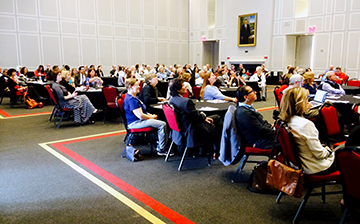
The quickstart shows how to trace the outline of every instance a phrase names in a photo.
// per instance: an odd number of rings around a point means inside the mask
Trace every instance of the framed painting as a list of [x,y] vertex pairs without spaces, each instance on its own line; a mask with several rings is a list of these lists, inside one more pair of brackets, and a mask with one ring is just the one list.
[[257,13],[251,13],[253,14],[239,15],[238,18],[238,47],[256,46],[256,37],[257,17]]

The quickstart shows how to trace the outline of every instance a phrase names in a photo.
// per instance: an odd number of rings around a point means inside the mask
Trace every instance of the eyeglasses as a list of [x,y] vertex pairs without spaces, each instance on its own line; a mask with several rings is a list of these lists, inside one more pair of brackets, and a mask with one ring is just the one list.
[[248,95],[253,92],[257,92],[253,90],[252,90],[246,94]]

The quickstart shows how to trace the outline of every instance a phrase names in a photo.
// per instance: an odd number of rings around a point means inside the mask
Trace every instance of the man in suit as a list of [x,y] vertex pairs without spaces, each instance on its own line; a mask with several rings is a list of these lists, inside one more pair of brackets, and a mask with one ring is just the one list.
[[84,66],[80,66],[79,69],[79,71],[77,75],[76,73],[75,79],[75,83],[76,87],[81,86],[85,86],[86,84],[85,85],[86,75],[85,68]]
[[248,20],[246,19],[245,19],[243,24],[240,30],[240,44],[248,44],[249,42],[249,37],[251,36],[251,32],[250,27],[248,24]]
[[181,115],[182,127],[182,131],[187,133],[187,147],[196,147],[206,145],[208,145],[210,139],[215,147],[214,152],[214,159],[217,159],[220,147],[221,134],[222,130],[222,124],[223,122],[220,116],[214,115],[207,117],[204,113],[200,112],[196,109],[195,104],[191,99],[182,97],[182,95],[186,93],[187,90],[183,80],[176,78],[172,81],[170,88],[170,93],[172,97],[169,102],[170,104],[174,106],[177,111],[180,111]]
[[237,89],[237,93],[238,105],[237,109],[235,113],[236,119],[236,123],[239,131],[241,132],[245,139],[247,144],[253,147],[264,149],[267,149],[272,147],[275,132],[271,124],[264,120],[262,115],[252,107],[253,102],[257,99],[256,92],[249,86],[243,86]]

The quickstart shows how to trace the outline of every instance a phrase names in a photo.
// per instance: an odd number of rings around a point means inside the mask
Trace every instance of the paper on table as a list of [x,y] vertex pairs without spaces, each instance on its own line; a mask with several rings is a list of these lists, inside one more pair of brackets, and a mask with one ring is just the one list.
[[341,100],[329,100],[327,99],[325,100],[333,103],[346,103],[344,104],[349,103],[349,101]]
[[198,109],[201,111],[211,111],[218,110],[218,108],[210,107],[202,107]]
[[155,105],[157,106],[152,106],[157,109],[162,109],[162,105]]
[[354,94],[353,98],[358,99],[360,99],[360,96],[355,96]]
[[205,102],[212,103],[224,103],[227,101],[223,100],[208,100]]

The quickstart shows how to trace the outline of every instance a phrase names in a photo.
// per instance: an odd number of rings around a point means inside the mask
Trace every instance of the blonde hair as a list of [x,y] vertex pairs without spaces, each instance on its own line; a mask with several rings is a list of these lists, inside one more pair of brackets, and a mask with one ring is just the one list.
[[287,90],[283,96],[280,105],[280,113],[279,118],[284,121],[288,123],[293,116],[295,115],[302,116],[307,110],[307,100],[309,93],[310,92],[306,89],[301,87],[295,87]]
[[149,80],[153,79],[153,78],[157,77],[157,75],[153,73],[150,73],[145,76],[145,81],[148,85],[149,84]]
[[314,78],[314,73],[310,72],[307,72],[303,75],[304,79],[303,83],[306,84],[310,85],[311,86],[313,85],[313,81],[312,83],[311,79]]
[[189,82],[191,78],[191,75],[188,73],[184,73],[181,77],[181,79],[185,82]]
[[210,84],[209,79],[212,73],[213,72],[208,72],[204,77],[202,87],[200,93],[200,97],[203,98],[205,87]]
[[66,79],[66,77],[70,72],[68,70],[62,69],[61,71],[61,75],[62,79]]
[[129,89],[130,88],[136,84],[137,80],[138,79],[133,78],[129,78],[125,80],[125,86],[128,91]]

